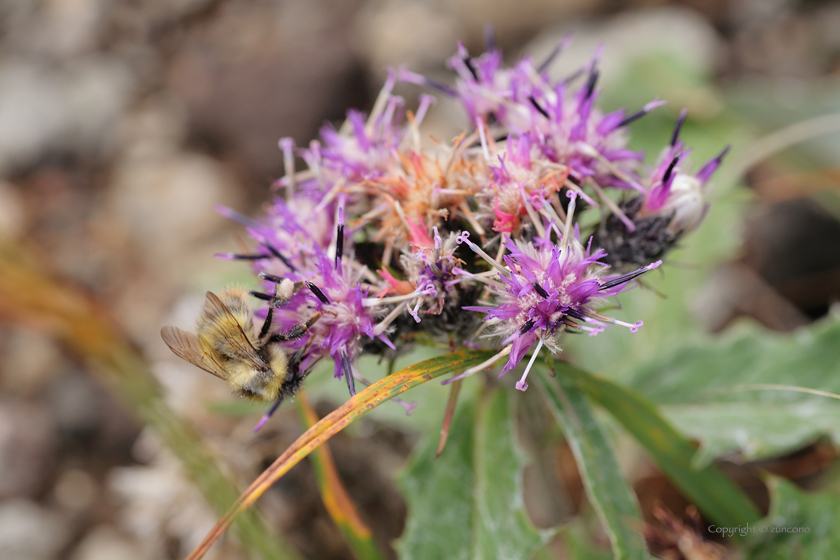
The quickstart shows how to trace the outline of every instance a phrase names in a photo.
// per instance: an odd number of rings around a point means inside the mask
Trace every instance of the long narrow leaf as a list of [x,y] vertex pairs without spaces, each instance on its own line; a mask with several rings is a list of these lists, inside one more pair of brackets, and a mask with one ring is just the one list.
[[258,498],[290,469],[326,441],[361,416],[383,403],[411,388],[451,372],[462,370],[481,363],[493,355],[493,351],[460,351],[426,360],[384,378],[358,393],[303,434],[267,469],[262,473],[240,497],[224,517],[220,520],[187,559],[196,560],[202,557],[213,543],[218,539],[237,517],[249,508]]
[[590,501],[602,522],[611,542],[615,560],[641,560],[647,558],[644,539],[634,528],[642,526],[642,516],[636,497],[621,471],[612,448],[589,403],[584,392],[570,379],[560,375],[552,378],[544,373],[538,377],[551,411],[563,428],[566,438],[574,454]]
[[[86,293],[67,282],[56,278],[45,266],[26,251],[7,240],[0,239],[0,318],[29,326],[45,332],[68,346],[96,373],[101,375],[110,387],[114,387],[141,422],[151,426],[180,460],[189,476],[193,479],[209,503],[218,510],[223,510],[236,495],[236,488],[202,447],[199,437],[171,411],[165,402],[161,390],[143,358],[116,325],[112,317]],[[278,560],[298,558],[293,550],[270,531],[255,513],[241,518],[236,527],[241,544],[261,558]]]
[[721,526],[735,526],[753,524],[761,518],[761,513],[749,497],[713,464],[697,468],[692,461],[697,451],[696,447],[665,420],[655,407],[636,392],[606,379],[589,373],[568,364],[555,362],[558,377],[562,376],[581,389],[619,421],[648,452],[663,471],[705,515]]
[[402,560],[419,560],[443,558],[450,560],[528,559],[556,533],[552,530],[540,530],[533,526],[525,511],[522,495],[522,475],[527,460],[517,444],[513,395],[497,388],[481,398],[468,398],[459,404],[451,428],[450,440],[441,457],[435,457],[436,438],[430,434],[424,445],[415,450],[410,464],[401,481],[408,507],[408,517],[405,530],[397,545]]
[[[348,545],[358,560],[382,560],[384,556],[373,539],[371,529],[362,519],[356,507],[339,478],[337,469],[328,445],[324,444],[317,449],[311,457],[323,503],[330,516],[345,538]],[[313,427],[319,419],[304,390],[300,390],[297,396],[298,413],[307,429]]]

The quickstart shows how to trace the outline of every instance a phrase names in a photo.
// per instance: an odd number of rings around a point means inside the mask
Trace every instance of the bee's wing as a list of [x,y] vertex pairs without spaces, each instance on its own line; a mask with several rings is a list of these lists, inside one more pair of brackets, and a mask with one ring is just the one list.
[[[258,370],[265,370],[268,366],[265,361],[247,337],[240,324],[219,298],[214,293],[207,291],[204,309],[205,314],[209,317],[223,318],[236,328],[227,333],[218,333],[224,336],[225,341],[238,356],[247,362],[253,367]],[[218,320],[217,323],[221,324]]]
[[161,331],[161,335],[163,340],[174,353],[181,358],[191,363],[220,378],[225,379],[226,375],[225,371],[202,351],[197,337],[193,334],[172,326],[164,326]]

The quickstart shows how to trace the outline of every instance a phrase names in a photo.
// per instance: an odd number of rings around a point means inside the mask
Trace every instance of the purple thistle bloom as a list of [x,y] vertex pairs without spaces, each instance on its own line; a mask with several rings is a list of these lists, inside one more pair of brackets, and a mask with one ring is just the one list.
[[[504,256],[505,268],[495,262],[499,273],[489,282],[497,304],[493,306],[469,306],[464,309],[488,314],[484,320],[493,324],[494,334],[504,338],[503,345],[511,344],[510,357],[500,376],[515,367],[534,344],[538,342],[537,353],[544,343],[552,352],[560,351],[555,338],[565,330],[588,331],[593,337],[612,324],[624,326],[635,332],[642,325],[641,321],[634,324],[627,323],[599,314],[596,310],[600,305],[602,298],[614,296],[631,288],[627,283],[641,274],[659,266],[659,261],[625,275],[611,277],[602,275],[609,266],[599,261],[606,253],[602,250],[591,251],[591,247],[583,248],[576,236],[572,237],[571,219],[562,233],[550,223],[548,231],[556,231],[561,240],[559,245],[550,242],[546,237],[535,242],[513,241],[505,235],[503,239],[509,254]],[[516,387],[521,390],[527,389],[526,377],[534,360],[533,357]],[[462,234],[460,241],[468,244],[475,251],[477,247]],[[573,201],[570,205],[570,219],[574,209]]]
[[[596,232],[595,243],[608,251],[607,262],[621,269],[646,263],[664,256],[679,240],[681,236],[697,228],[703,220],[708,209],[706,198],[708,181],[720,165],[728,147],[693,174],[685,170],[690,152],[678,137],[687,113],[683,109],[677,122],[669,145],[664,148],[649,176],[643,183],[644,187],[641,193],[620,203],[617,216],[608,216],[603,227]],[[628,220],[632,220],[633,228],[627,227]]]
[[[678,138],[683,112],[668,147],[643,181],[638,171],[643,154],[627,148],[628,125],[664,103],[655,99],[633,114],[621,109],[605,115],[598,108],[598,51],[580,72],[559,82],[550,79],[546,68],[569,42],[564,39],[544,63],[537,66],[526,56],[511,67],[504,66],[501,52],[490,45],[486,53],[473,58],[461,44],[447,63],[458,75],[453,86],[443,85],[403,69],[391,72],[369,115],[351,109],[341,127],[323,126],[319,140],[299,149],[289,137],[280,141],[286,173],[274,186],[281,188],[262,217],[254,221],[229,210],[223,213],[243,224],[257,243],[251,253],[220,256],[249,261],[267,290],[251,294],[271,304],[274,321],[265,326],[288,351],[290,366],[303,376],[324,356],[333,358],[335,378],[346,378],[351,395],[355,393],[353,366],[366,344],[376,339],[394,349],[387,335],[395,323],[404,332],[416,329],[448,334],[450,344],[472,345],[487,325],[504,346],[496,356],[452,379],[476,373],[508,355],[502,374],[516,367],[531,350],[532,354],[516,389],[526,390],[528,374],[543,345],[558,353],[557,337],[567,330],[597,335],[613,324],[637,330],[643,322],[628,323],[598,313],[605,300],[632,288],[632,280],[661,264],[658,258],[701,221],[706,210],[704,189],[726,151],[692,174],[685,171],[688,151]],[[422,95],[415,117],[405,111],[403,99],[391,93],[397,80],[423,84],[460,100],[470,120],[470,127],[451,145],[424,146],[418,128],[434,98]],[[578,195],[591,206],[610,209],[584,248],[574,214]],[[492,267],[480,273],[455,256],[458,243],[466,245]],[[604,194],[602,186],[633,190],[617,200]],[[357,249],[361,261],[377,269],[378,276],[348,256]],[[296,172],[296,155],[304,159],[309,169]],[[565,209],[557,194],[565,190],[571,200]],[[482,241],[481,246],[470,241],[466,226]],[[636,268],[623,275],[610,274],[610,265],[621,271]],[[383,351],[378,343],[367,347],[368,351]],[[354,232],[345,231],[345,213]]]
[[[256,220],[248,219],[245,224],[249,235],[259,243],[253,254],[218,254],[219,257],[237,260],[247,260],[252,262],[255,275],[264,272],[277,276],[286,277],[294,281],[303,280],[313,273],[319,252],[325,251],[330,244],[335,227],[333,216],[333,205],[329,205],[326,210],[316,212],[317,200],[308,193],[299,193],[289,202],[277,196],[262,218]],[[238,214],[228,209],[221,208],[220,213],[232,219],[237,219]]]
[[[402,98],[391,94],[397,76],[392,71],[382,89],[370,115],[366,118],[363,112],[353,110],[347,111],[347,119],[339,132],[330,123],[320,129],[323,145],[319,154],[325,168],[337,172],[339,176],[352,180],[360,180],[373,176],[377,176],[387,170],[393,157],[394,150],[398,149],[407,130],[402,126],[404,102]],[[309,158],[317,156],[310,151]]]
[[697,173],[692,175],[681,170],[685,163],[690,150],[686,150],[683,143],[679,138],[679,133],[688,111],[684,109],[680,114],[669,146],[663,150],[650,176],[643,203],[637,215],[639,219],[659,216],[668,217],[667,231],[672,235],[677,235],[694,230],[700,225],[708,209],[708,205],[705,201],[706,186],[713,173],[717,170],[730,147],[725,147],[722,152],[703,165]]
[[[456,247],[455,234],[451,233],[445,241],[439,235],[437,227],[433,228],[434,240],[428,239],[428,235],[415,225],[413,229],[414,236],[413,253],[403,255],[400,260],[403,269],[406,273],[409,284],[415,288],[413,292],[417,297],[408,304],[407,310],[418,324],[421,320],[419,313],[421,306],[425,308],[422,312],[437,315],[442,312],[446,294],[452,291],[458,279],[454,272],[457,265],[463,263],[453,255]],[[414,303],[413,310],[410,303]]]
[[[623,109],[604,116],[594,105],[599,93],[596,87],[598,73],[593,67],[585,84],[574,95],[567,95],[564,84],[551,84],[544,82],[533,90],[531,98],[532,124],[528,133],[547,159],[571,167],[570,176],[580,184],[590,178],[602,186],[639,189],[634,174],[636,167],[644,154],[627,149]],[[654,102],[645,107],[651,109],[659,104]]]
[[[544,206],[548,209],[553,196],[562,188],[565,175],[559,171],[558,166],[553,165],[542,157],[527,136],[508,137],[503,153],[497,155],[497,161],[489,166],[489,179],[486,188],[476,193],[478,205],[478,216],[492,222],[492,230],[510,234],[519,232],[521,216],[530,215],[533,219]],[[551,177],[561,176],[559,182]]]
[[359,271],[352,271],[346,263],[342,262],[336,267],[335,262],[322,252],[318,256],[316,268],[317,272],[307,283],[311,288],[298,293],[283,307],[275,311],[276,322],[281,329],[289,330],[316,312],[324,313],[319,320],[309,328],[302,338],[285,343],[293,350],[305,349],[299,366],[304,372],[322,357],[329,354],[335,362],[334,377],[339,378],[345,375],[352,375],[351,367],[360,354],[364,340],[377,338],[387,345],[394,347],[377,324],[377,317],[382,314],[379,307],[367,306],[367,291],[361,287]]
[[[507,132],[516,136],[527,136],[549,161],[571,167],[571,176],[580,184],[588,178],[595,180],[599,185],[644,191],[637,181],[635,170],[644,154],[627,149],[626,126],[665,102],[654,100],[629,117],[623,109],[604,116],[594,105],[597,98],[597,53],[588,67],[588,79],[573,95],[567,92],[568,80],[553,83],[548,80],[543,63],[537,70],[529,57],[524,57],[513,68],[503,68],[501,51],[493,50],[472,58],[460,43],[458,53],[449,59],[448,64],[458,75],[455,86],[448,91],[461,101],[472,123],[480,127],[485,123],[498,123]],[[401,70],[397,78],[436,87],[416,74]],[[563,41],[557,50],[558,54],[567,41]]]

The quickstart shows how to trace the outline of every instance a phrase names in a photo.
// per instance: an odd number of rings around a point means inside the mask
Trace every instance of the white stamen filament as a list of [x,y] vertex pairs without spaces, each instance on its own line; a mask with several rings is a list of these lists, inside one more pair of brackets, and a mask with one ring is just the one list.
[[595,336],[605,331],[603,327],[592,327],[585,325],[577,324],[574,326],[578,329],[590,332],[590,336]]
[[385,331],[392,321],[402,313],[408,305],[408,302],[404,301],[396,307],[378,324],[374,327],[373,332],[374,336],[379,336]]
[[538,217],[532,206],[528,200],[523,184],[519,184],[520,190],[523,203],[527,213],[532,222],[540,237],[545,237],[545,230],[542,225],[541,221]]
[[428,110],[433,103],[436,102],[436,98],[434,96],[426,94],[421,94],[419,98],[419,104],[415,119],[416,126],[419,127],[422,123]]
[[388,211],[388,204],[382,203],[375,208],[371,210],[357,219],[353,224],[354,228],[367,222],[384,214]]
[[580,187],[570,180],[566,179],[564,186],[577,193],[584,200],[589,204],[594,207],[600,208],[601,205],[599,204],[585,193]]
[[596,159],[618,178],[626,182],[632,187],[643,194],[647,191],[635,180],[625,173],[593,147],[582,142],[580,145],[583,154]]
[[466,191],[454,189],[448,189],[436,188],[435,191],[438,194],[444,194],[456,196],[465,196],[469,194]]
[[551,197],[551,206],[556,212],[559,218],[558,223],[564,224],[565,222],[566,214],[561,205],[558,197]]
[[[385,109],[395,82],[394,76],[389,76],[379,93],[365,126],[365,131],[367,135],[371,135],[375,123],[381,114]],[[350,123],[348,118],[342,127],[342,133],[346,125]]]
[[491,367],[500,359],[510,354],[513,345],[508,345],[495,355],[486,361],[478,365],[468,369],[458,376],[445,380],[440,384],[445,385],[467,377]]
[[468,280],[478,281],[498,289],[505,289],[503,284],[492,279],[492,277],[498,274],[496,271],[487,271],[482,273],[474,274],[458,268],[454,273],[465,278],[463,279],[457,279],[450,282],[452,284],[461,283]]
[[636,333],[641,326],[643,326],[643,322],[639,321],[634,324],[632,324],[612,318],[607,322],[618,325],[626,327],[630,329],[631,333]]
[[482,148],[482,152],[486,161],[489,162],[491,157],[488,149],[487,144],[485,133],[484,123],[480,116],[476,116],[476,123],[481,143]]
[[[505,252],[507,248],[506,247],[503,243],[500,243],[495,259],[498,262],[503,262],[503,257]],[[490,244],[489,242],[488,245]]]
[[507,269],[499,264],[496,260],[491,257],[477,245],[465,237],[466,232],[462,234],[461,239],[476,253],[500,272],[503,276],[508,277],[510,273]]
[[526,379],[533,364],[544,342],[544,338],[540,337],[537,346],[533,353],[529,362],[522,376],[515,386],[517,390],[525,391],[528,387]]
[[455,147],[444,171],[443,177],[449,177],[449,174],[456,160],[461,157],[461,155],[477,138],[477,134],[473,133],[465,138],[463,136],[458,138],[458,142]]
[[404,103],[403,98],[398,96],[392,96],[389,100],[386,110],[385,114],[383,116],[383,124],[388,127],[393,121],[393,117],[397,107],[398,106]]
[[601,314],[584,307],[583,310],[584,314],[589,318],[596,320],[592,321],[587,320],[587,322],[595,322],[600,321],[606,323],[613,324],[626,327],[630,329],[632,333],[637,332],[639,328],[643,326],[643,322],[639,321],[633,324],[629,323],[607,316]]
[[552,223],[552,227],[557,227],[553,224],[560,223],[565,223],[557,214],[552,206],[548,204],[543,204],[542,208],[539,211],[540,214],[548,219]]
[[394,247],[393,242],[389,240],[385,243],[385,247],[383,251],[382,264],[387,267],[391,261]]
[[411,143],[414,151],[419,153],[421,148],[421,142],[419,128],[418,123],[415,116],[409,111],[407,115],[410,125],[410,131]]
[[286,182],[286,190],[285,188],[287,202],[292,200],[296,185],[295,176],[294,140],[291,138],[284,138],[279,141],[280,147],[284,155],[284,163],[285,175],[288,179]]
[[576,204],[576,198],[577,194],[571,191],[570,201],[568,205],[567,217],[561,242],[561,251],[567,248],[570,242],[573,221]]
[[365,307],[374,307],[396,303],[426,296],[428,294],[423,290],[416,290],[411,293],[403,295],[378,298],[375,297],[362,299],[362,305]]
[[293,177],[289,177],[283,176],[279,181],[279,185],[285,186],[289,184],[290,181],[299,181],[303,182],[312,179],[316,177],[316,172],[312,169],[307,169],[302,171],[296,172]]
[[465,217],[470,224],[478,235],[481,236],[485,235],[485,230],[478,222],[475,218],[472,212],[464,199],[459,204],[458,208],[463,212]]
[[317,205],[313,211],[313,215],[317,215],[318,213],[322,212],[324,208],[334,200],[337,195],[341,192],[345,184],[345,178],[341,177],[336,183],[333,187],[324,197],[321,202]]
[[610,210],[614,214],[622,221],[629,232],[633,232],[636,228],[635,225],[606,194],[597,183],[596,183],[590,178],[588,182],[601,200]]
[[[310,143],[310,152],[315,156],[311,158],[311,162],[308,158],[307,161],[318,181],[319,187],[324,188],[324,176],[322,172],[321,163],[320,142],[316,140],[312,140]],[[302,182],[305,179],[301,178]]]
[[382,279],[373,274],[367,266],[363,266],[359,268],[357,273],[362,277],[368,280],[371,284],[375,286],[377,284],[381,283]]
[[407,231],[412,231],[409,225],[404,212],[401,205],[398,201],[394,200],[394,207],[397,214]]

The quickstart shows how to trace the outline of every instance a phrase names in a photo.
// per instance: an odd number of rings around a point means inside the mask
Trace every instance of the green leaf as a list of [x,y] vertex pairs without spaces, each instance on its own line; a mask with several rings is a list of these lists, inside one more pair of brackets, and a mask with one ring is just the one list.
[[804,493],[793,484],[781,478],[771,477],[769,481],[771,496],[771,508],[767,517],[750,529],[754,538],[747,554],[747,560],[787,560],[793,558],[800,558],[810,560],[834,560],[840,550],[840,533],[836,530],[840,522],[840,500],[837,495],[828,492]]
[[613,557],[609,549],[603,546],[597,546],[592,540],[581,519],[578,519],[565,526],[562,534],[563,540],[569,560],[611,560]]
[[540,384],[550,408],[555,417],[562,426],[567,440],[575,456],[589,499],[604,526],[612,545],[615,559],[642,559],[647,557],[644,538],[634,529],[642,525],[642,516],[635,496],[619,467],[612,448],[585,395],[573,381],[560,375],[552,379],[543,372],[539,377]]
[[840,320],[834,317],[791,335],[774,334],[755,326],[745,326],[723,339],[689,343],[675,348],[668,354],[652,359],[634,371],[629,384],[660,407],[666,417],[680,430],[701,443],[701,453],[696,459],[699,464],[725,453],[736,451],[751,459],[781,454],[811,442],[824,434],[840,443],[840,401],[784,387],[799,387],[836,394],[840,392]]
[[521,480],[525,459],[517,447],[510,397],[504,391],[495,391],[478,401],[465,400],[457,407],[445,452],[435,461],[438,437],[428,437],[425,444],[417,451],[401,482],[408,503],[409,513],[405,532],[397,547],[403,559],[445,558],[450,559],[528,559],[551,538],[553,531],[538,531],[526,516],[521,495]]
[[649,402],[637,393],[621,385],[566,364],[555,362],[558,378],[563,377],[574,383],[611,414],[648,452],[662,470],[698,507],[707,516],[722,526],[733,526],[756,522],[762,516],[752,501],[713,464],[701,466],[692,463],[697,450],[693,444],[671,426]]

